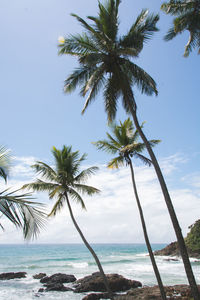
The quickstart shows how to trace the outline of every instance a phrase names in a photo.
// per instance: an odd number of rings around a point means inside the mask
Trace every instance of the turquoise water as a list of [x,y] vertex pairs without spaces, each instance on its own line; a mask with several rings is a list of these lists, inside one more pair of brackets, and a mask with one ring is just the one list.
[[[55,273],[61,273],[72,274],[79,278],[90,274],[98,270],[92,257],[85,246],[77,244],[53,245],[41,245],[25,244],[23,245],[0,245],[0,273],[7,272],[16,272],[23,271],[27,272],[27,278],[7,281],[1,281],[0,290],[0,299],[15,300],[25,300],[41,298],[42,299],[56,299],[77,300],[83,298],[83,294],[75,294],[71,292],[51,292],[40,294],[37,293],[38,289],[42,286],[38,280],[33,279],[32,275],[42,272],[51,275]],[[131,279],[139,280],[145,285],[154,285],[156,282],[145,245],[141,244],[96,244],[92,245],[100,260],[106,273],[117,273]],[[167,261],[165,257],[155,257],[162,276],[164,284],[172,284],[187,283],[183,266],[181,260],[175,261]],[[192,265],[197,280],[200,284],[200,261],[192,260]],[[165,245],[161,244],[152,245],[154,250],[163,248]]]

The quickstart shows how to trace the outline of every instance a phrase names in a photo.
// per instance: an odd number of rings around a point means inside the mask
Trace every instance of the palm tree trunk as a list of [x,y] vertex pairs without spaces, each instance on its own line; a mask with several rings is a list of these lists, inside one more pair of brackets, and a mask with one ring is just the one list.
[[198,300],[200,299],[200,295],[196,282],[192,269],[189,259],[188,253],[179,223],[172,203],[166,184],[159,165],[154,153],[150,145],[139,124],[136,113],[136,109],[134,110],[130,103],[129,107],[136,127],[142,139],[146,146],[146,147],[151,159],[159,181],[163,194],[168,210],[172,223],[174,228],[178,243],[180,252],[184,265],[184,266],[191,290],[194,300]]
[[104,272],[100,262],[96,254],[85,238],[75,219],[73,215],[73,214],[70,203],[68,197],[67,193],[65,193],[65,195],[67,202],[68,207],[70,214],[72,220],[74,225],[82,239],[85,245],[88,249],[92,255],[98,267],[103,280],[105,286],[107,291],[110,298],[111,299],[113,299],[113,295],[111,290],[110,290],[108,281],[106,276]]
[[132,163],[130,157],[129,159],[129,163],[131,171],[132,180],[134,192],[137,204],[139,211],[140,216],[145,240],[146,244],[149,254],[154,271],[158,284],[160,291],[162,300],[167,300],[164,288],[160,275],[153,253],[149,240],[145,222],[143,213],[142,209],[138,195],[137,190]]

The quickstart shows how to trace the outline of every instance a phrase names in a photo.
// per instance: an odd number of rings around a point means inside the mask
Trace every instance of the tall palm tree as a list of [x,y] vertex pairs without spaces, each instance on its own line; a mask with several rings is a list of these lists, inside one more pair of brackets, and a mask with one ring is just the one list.
[[[24,238],[27,239],[35,238],[39,234],[40,228],[43,228],[46,219],[46,215],[41,209],[42,204],[37,202],[31,201],[33,199],[31,193],[26,193],[22,194],[17,190],[11,192],[7,191],[10,189],[6,189],[0,192],[0,217],[6,217],[10,221],[18,228],[22,228],[23,232]],[[0,176],[7,182],[8,171],[10,167],[11,162],[11,158],[10,151],[6,148],[0,145]],[[0,226],[3,230],[4,228],[0,222]]]
[[23,188],[41,192],[46,191],[49,195],[49,199],[54,199],[55,197],[56,201],[49,215],[50,216],[54,216],[67,204],[72,221],[74,225],[85,245],[88,249],[92,255],[98,267],[101,274],[107,291],[111,299],[113,299],[111,291],[109,287],[108,282],[100,262],[96,254],[92,248],[87,241],[76,221],[71,207],[70,198],[78,203],[85,209],[85,205],[83,200],[81,194],[85,194],[91,196],[100,192],[99,190],[91,186],[85,184],[85,181],[99,168],[95,167],[91,167],[80,171],[80,166],[82,162],[86,159],[86,153],[80,156],[78,151],[73,152],[71,147],[63,146],[63,150],[59,150],[53,146],[52,152],[54,159],[55,165],[54,169],[50,166],[43,162],[39,161],[34,165],[32,166],[36,173],[42,177],[41,179],[38,179],[34,182],[24,185]]
[[189,31],[189,38],[185,48],[184,57],[188,57],[192,50],[196,48],[198,49],[198,54],[200,54],[200,0],[171,0],[168,2],[164,2],[160,8],[166,13],[175,16],[173,21],[173,25],[168,31],[164,38],[167,41],[171,40],[179,34],[183,33],[185,31]]
[[99,12],[97,17],[88,16],[88,20],[92,22],[92,25],[88,24],[85,20],[74,14],[73,15],[84,28],[85,32],[82,34],[72,35],[66,38],[60,39],[59,45],[60,49],[59,53],[77,57],[80,67],[74,70],[65,81],[65,92],[70,93],[79,85],[81,89],[81,94],[83,97],[88,94],[82,113],[84,113],[88,106],[95,98],[102,87],[103,91],[103,97],[108,120],[112,121],[115,117],[117,109],[117,101],[121,97],[125,111],[132,115],[135,126],[144,142],[156,172],[173,226],[175,231],[181,254],[186,272],[192,291],[195,300],[199,299],[200,297],[189,259],[183,236],[166,184],[157,159],[139,123],[137,116],[137,107],[132,87],[137,86],[141,92],[148,95],[157,94],[156,84],[152,77],[148,74],[140,67],[134,63],[131,59],[138,57],[144,45],[157,30],[156,24],[159,19],[158,15],[149,15],[147,10],[143,10],[137,18],[126,35],[119,37],[119,29],[118,10],[121,0],[106,0],[105,5],[99,4]]
[[[149,239],[146,226],[142,208],[139,198],[136,184],[133,166],[131,157],[138,158],[144,163],[150,166],[151,162],[148,158],[141,154],[146,147],[144,143],[138,142],[139,134],[137,130],[134,131],[134,128],[131,120],[129,118],[122,123],[120,121],[120,125],[111,125],[111,128],[113,135],[107,133],[107,140],[100,140],[92,144],[96,145],[99,150],[103,150],[111,154],[118,154],[108,164],[108,168],[118,168],[126,164],[130,166],[131,175],[134,193],[138,208],[142,225],[145,240],[146,244],[152,264],[156,278],[159,286],[162,299],[166,299],[166,297],[163,285],[156,262],[153,253]],[[152,140],[148,142],[153,146],[159,142],[159,140]]]

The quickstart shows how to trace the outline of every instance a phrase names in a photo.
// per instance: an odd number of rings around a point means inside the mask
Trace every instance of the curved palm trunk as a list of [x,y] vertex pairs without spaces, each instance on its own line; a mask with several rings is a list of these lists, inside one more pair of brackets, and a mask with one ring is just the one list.
[[129,159],[129,163],[131,171],[131,174],[134,192],[137,204],[138,207],[141,220],[143,231],[146,244],[149,254],[154,271],[158,284],[160,291],[162,299],[165,300],[167,299],[166,296],[164,288],[160,275],[153,253],[149,240],[145,222],[143,213],[142,209],[138,195],[137,190],[132,163],[130,157]]
[[65,193],[66,201],[67,199],[67,204],[69,209],[70,215],[74,225],[82,239],[85,245],[88,249],[92,255],[98,267],[103,280],[105,286],[107,291],[110,298],[111,299],[113,299],[112,291],[110,290],[107,278],[104,272],[100,262],[96,254],[85,238],[75,219],[73,215],[73,214],[70,203],[68,197],[67,193]]
[[168,210],[176,235],[179,247],[187,277],[190,285],[192,294],[194,298],[194,300],[198,300],[200,299],[200,295],[196,282],[192,269],[189,259],[188,253],[179,223],[172,203],[166,184],[159,165],[154,153],[150,145],[139,124],[136,113],[136,109],[135,111],[130,104],[129,107],[136,127],[142,139],[146,146],[146,147],[151,159],[159,181],[163,194]]

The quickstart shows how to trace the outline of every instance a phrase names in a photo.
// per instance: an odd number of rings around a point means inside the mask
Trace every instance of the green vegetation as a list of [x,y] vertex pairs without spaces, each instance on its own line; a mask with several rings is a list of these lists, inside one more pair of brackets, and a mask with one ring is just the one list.
[[190,231],[185,239],[185,240],[187,247],[193,251],[200,251],[200,219],[195,222],[195,223],[190,226],[189,227]]
[[83,234],[74,217],[70,202],[70,200],[74,200],[76,203],[80,204],[83,209],[85,209],[85,205],[83,200],[81,194],[85,194],[91,196],[100,192],[99,190],[94,187],[85,184],[85,181],[99,169],[94,166],[80,171],[81,164],[86,158],[86,153],[80,156],[78,151],[73,152],[71,147],[63,146],[62,151],[53,146],[52,152],[54,159],[55,168],[53,168],[45,163],[40,161],[39,161],[31,167],[35,170],[35,172],[42,177],[34,182],[30,183],[23,186],[24,189],[30,189],[34,191],[43,192],[48,192],[49,199],[55,199],[56,201],[49,215],[50,216],[55,216],[64,206],[66,203],[69,210],[70,216],[74,225],[85,245],[88,249],[92,255],[98,267],[103,279],[107,291],[110,295],[110,299],[113,299],[112,294],[109,288],[108,282],[100,262],[96,254],[92,248],[87,241]]

